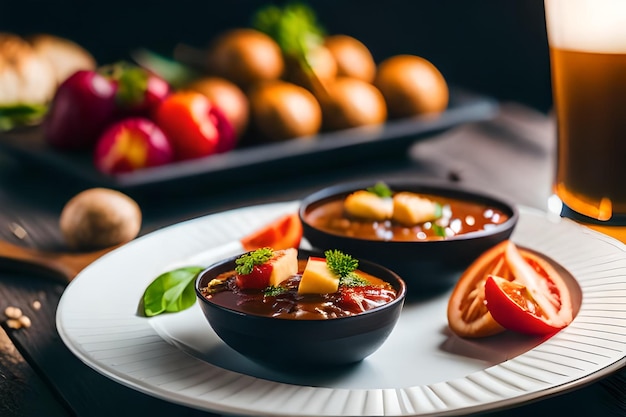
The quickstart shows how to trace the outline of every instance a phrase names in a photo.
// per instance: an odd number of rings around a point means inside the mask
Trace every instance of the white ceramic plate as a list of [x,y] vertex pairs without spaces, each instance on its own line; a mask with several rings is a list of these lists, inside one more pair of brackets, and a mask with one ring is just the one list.
[[236,252],[238,248],[232,242],[285,212],[294,211],[299,203],[287,202],[244,208],[199,218],[160,230],[136,240],[108,254],[85,269],[67,288],[58,307],[57,326],[64,343],[85,363],[108,377],[142,392],[173,402],[204,410],[225,414],[268,416],[407,416],[448,415],[484,411],[516,405],[585,384],[624,365],[626,360],[626,245],[566,220],[523,208],[513,241],[543,253],[568,270],[577,280],[582,290],[583,300],[579,313],[571,325],[546,341],[508,333],[486,340],[467,341],[452,335],[447,328],[446,309],[449,292],[406,303],[399,322],[387,341],[379,350],[359,364],[341,371],[307,375],[272,371],[250,361],[224,345],[206,322],[197,304],[184,312],[150,318],[139,317],[137,310],[144,289],[159,274],[176,266],[188,264],[206,264]]

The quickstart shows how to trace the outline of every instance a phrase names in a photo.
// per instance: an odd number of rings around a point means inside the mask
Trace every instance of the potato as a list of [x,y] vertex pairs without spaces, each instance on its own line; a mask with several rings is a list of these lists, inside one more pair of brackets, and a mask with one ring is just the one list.
[[285,64],[280,46],[271,37],[257,30],[246,28],[235,28],[222,33],[216,37],[208,48],[207,63],[208,69],[213,75],[225,78],[233,82],[245,90],[259,82],[277,79],[283,74]]
[[385,100],[382,94],[375,86],[362,80],[348,77],[340,77],[334,82],[329,84],[326,89],[326,94],[319,96],[323,117],[323,126],[325,130],[337,130],[369,125],[374,125],[384,123],[387,117],[387,112]]
[[409,117],[429,113],[436,113],[444,111],[447,107],[449,99],[449,90],[445,79],[439,70],[429,61],[421,57],[413,55],[398,55],[388,58],[379,64],[374,84],[379,88],[385,98],[390,118]]
[[307,54],[307,59],[308,63],[311,67],[307,68],[300,60],[290,56],[286,60],[286,68],[284,78],[287,81],[303,87],[316,94],[329,83],[334,81],[337,75],[337,64],[329,49],[321,45],[309,50]]
[[141,227],[142,215],[138,204],[128,196],[118,191],[105,188],[91,188],[78,193],[65,204],[60,217],[59,223],[62,234],[70,248],[80,250],[104,248],[128,242],[137,236]]
[[363,43],[352,36],[339,34],[326,37],[323,45],[329,50],[337,65],[337,76],[343,76],[355,78],[371,83],[374,79],[376,71],[376,64],[370,51]]
[[265,82],[252,90],[249,96],[250,102],[251,116],[254,124],[258,131],[268,139],[272,141],[280,141],[303,136],[315,135],[321,129],[322,115],[319,103],[313,94],[303,87],[284,81]]

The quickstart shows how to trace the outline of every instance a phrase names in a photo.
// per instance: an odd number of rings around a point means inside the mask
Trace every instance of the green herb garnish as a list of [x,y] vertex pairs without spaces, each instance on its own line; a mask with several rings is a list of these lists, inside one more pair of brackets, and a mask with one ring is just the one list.
[[358,260],[349,255],[345,254],[338,250],[328,250],[323,254],[325,254],[327,266],[332,272],[341,277],[346,276],[355,271],[358,267]]
[[271,259],[274,253],[274,252],[271,248],[265,247],[256,250],[242,255],[235,260],[236,265],[235,270],[238,274],[245,275],[250,274],[255,266],[262,265]]
[[435,235],[441,237],[446,237],[446,228],[442,226],[437,224],[433,224],[432,228]]
[[168,312],[178,312],[186,309],[190,307],[195,303],[196,297],[194,285],[196,276],[205,268],[197,266],[191,266],[173,270],[160,275],[147,287],[142,298],[143,302],[144,314],[149,317]]
[[357,274],[355,272],[358,267],[358,260],[353,258],[353,257],[338,250],[325,250],[326,263],[329,269],[335,274],[339,276],[339,285],[348,286],[362,286],[367,284],[367,280],[361,277]]
[[392,197],[392,190],[383,182],[378,182],[373,186],[366,189],[369,192],[375,194],[380,197],[383,198],[388,198]]
[[435,216],[437,219],[443,216],[443,207],[440,203],[434,202],[435,214]]
[[257,10],[252,19],[252,27],[272,37],[279,45],[283,53],[296,59],[306,67],[311,67],[308,56],[310,51],[323,44],[325,32],[319,23],[313,10],[305,4],[295,2],[282,6],[270,5]]
[[266,288],[265,287],[264,294],[266,296],[277,296],[286,292],[287,292],[287,288],[279,286],[270,286]]
[[364,286],[368,284],[369,282],[364,278],[358,275],[358,274],[354,272],[344,277],[340,277],[340,285],[347,287],[355,287]]

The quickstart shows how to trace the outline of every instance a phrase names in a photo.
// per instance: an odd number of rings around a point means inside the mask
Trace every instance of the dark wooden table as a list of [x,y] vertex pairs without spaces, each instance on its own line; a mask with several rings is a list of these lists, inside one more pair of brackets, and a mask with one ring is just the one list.
[[[500,112],[494,120],[466,125],[418,142],[406,150],[344,166],[330,167],[256,182],[242,181],[235,187],[222,189],[209,185],[180,193],[174,198],[156,194],[135,196],[144,213],[143,234],[183,220],[238,207],[267,202],[299,199],[311,191],[340,181],[356,179],[435,178],[452,181],[505,196],[523,205],[545,209],[550,190],[554,144],[553,127],[549,117],[515,104],[503,104]],[[66,284],[39,270],[25,269],[19,264],[2,262],[0,270],[0,313],[8,306],[18,306],[32,319],[32,327],[17,330],[9,329],[4,320],[0,332],[0,417],[64,416],[197,416],[210,414],[153,398],[116,383],[91,369],[71,354],[60,339],[55,326],[56,307]],[[26,165],[0,154],[0,238],[22,245],[52,250],[63,248],[57,221],[64,203],[85,186],[68,180],[56,179],[52,173]],[[545,415],[556,412],[571,416],[626,416],[626,373],[620,371],[583,387],[532,403],[488,414],[495,416]],[[15,226],[22,227],[26,234],[19,239]]]

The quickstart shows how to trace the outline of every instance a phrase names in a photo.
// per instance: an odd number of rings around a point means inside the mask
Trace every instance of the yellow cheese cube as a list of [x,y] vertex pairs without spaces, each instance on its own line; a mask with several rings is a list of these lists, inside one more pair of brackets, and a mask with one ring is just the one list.
[[365,190],[359,190],[347,196],[344,202],[344,207],[347,213],[355,217],[378,221],[382,221],[391,218],[393,207],[393,201],[389,198],[383,198],[375,194]]
[[278,286],[280,283],[298,273],[298,269],[297,250],[294,248],[288,248],[290,249],[275,251],[274,255],[270,261],[272,267],[272,271],[270,275],[269,284],[271,286]]
[[434,202],[415,193],[407,192],[399,192],[393,196],[393,212],[392,219],[397,222],[407,226],[410,226],[434,220],[438,218],[437,207]]
[[310,257],[304,270],[301,279],[298,290],[298,293],[303,294],[308,293],[323,294],[338,292],[339,282],[339,276],[333,273],[328,267],[325,258]]

